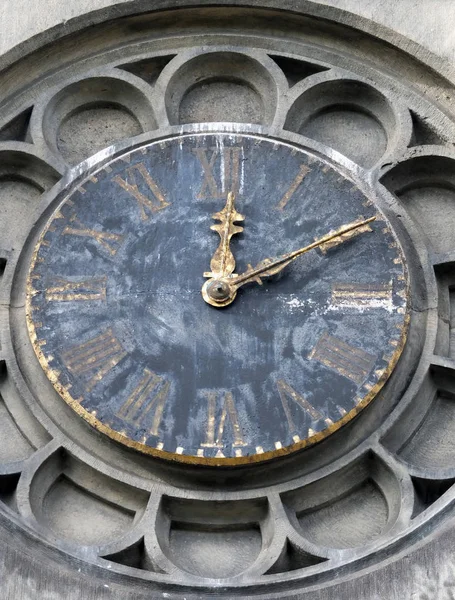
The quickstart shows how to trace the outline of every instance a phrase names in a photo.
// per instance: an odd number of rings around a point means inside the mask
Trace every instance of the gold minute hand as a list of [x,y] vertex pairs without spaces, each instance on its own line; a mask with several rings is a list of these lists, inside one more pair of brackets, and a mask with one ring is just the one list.
[[256,268],[247,270],[246,272],[234,278],[230,283],[233,288],[237,289],[243,285],[252,281],[262,284],[261,277],[270,276],[278,273],[299,256],[311,250],[326,245],[340,237],[339,243],[343,242],[350,238],[353,232],[357,232],[363,228],[364,231],[372,231],[367,225],[376,219],[376,215],[366,220],[354,222],[343,226],[337,230],[328,234],[308,245],[295,251],[283,255],[275,259],[268,258],[260,262]]
[[376,215],[365,220],[350,223],[341,227],[335,231],[332,231],[308,245],[295,251],[286,254],[276,259],[266,259],[262,261],[254,268],[250,268],[242,274],[237,276],[233,275],[223,278],[215,278],[209,281],[203,286],[202,293],[204,300],[213,306],[221,307],[230,304],[235,298],[238,290],[241,286],[254,281],[262,285],[261,278],[273,275],[278,273],[299,256],[317,247],[328,248],[343,242],[357,234],[372,230],[368,225],[376,219]]

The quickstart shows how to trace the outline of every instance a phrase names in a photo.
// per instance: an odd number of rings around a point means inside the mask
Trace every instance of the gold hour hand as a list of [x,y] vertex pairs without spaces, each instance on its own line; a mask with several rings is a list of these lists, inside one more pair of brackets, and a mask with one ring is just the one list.
[[244,221],[244,216],[237,212],[234,205],[235,195],[233,192],[229,192],[227,198],[226,205],[221,211],[214,214],[212,218],[221,222],[211,226],[211,229],[217,232],[220,237],[220,243],[210,263],[211,272],[205,272],[203,277],[215,278],[217,279],[226,277],[234,273],[235,265],[235,259],[230,247],[230,241],[232,236],[243,231],[243,227],[235,224],[237,222]]
[[376,215],[365,220],[356,221],[343,226],[336,230],[332,231],[308,245],[295,251],[285,254],[280,257],[273,259],[268,258],[262,261],[254,268],[250,266],[247,271],[240,275],[234,275],[222,278],[213,278],[204,285],[202,292],[205,301],[214,306],[220,307],[229,305],[235,299],[238,289],[248,283],[255,282],[262,284],[262,278],[277,274],[298,257],[311,250],[319,247],[324,252],[328,249],[341,243],[363,232],[372,231],[369,224],[376,219]]

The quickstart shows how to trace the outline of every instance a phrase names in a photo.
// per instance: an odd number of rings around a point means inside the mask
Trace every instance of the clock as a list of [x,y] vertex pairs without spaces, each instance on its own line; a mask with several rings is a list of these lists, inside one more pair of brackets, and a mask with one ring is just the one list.
[[[455,167],[455,120],[450,100],[452,85],[407,47],[401,53],[396,36],[386,43],[351,21],[344,27],[339,10],[324,6],[286,9],[274,0],[255,6],[216,2],[199,8],[195,2],[163,0],[143,7],[129,1],[97,13],[96,19],[116,18],[77,32],[77,20],[66,23],[60,40],[11,64],[0,76],[0,537],[8,551],[0,565],[5,597],[22,597],[33,583],[38,597],[200,598],[361,597],[376,589],[385,597],[396,595],[393,559],[406,561],[403,597],[420,595],[419,573],[439,572],[445,542],[450,556],[453,539],[440,537],[431,552],[429,536],[449,528],[455,494],[454,329]],[[419,559],[410,549],[426,538]]]
[[359,413],[378,394],[398,360],[406,340],[408,283],[402,249],[382,211],[357,183],[302,147],[260,135],[217,133],[168,136],[117,157],[67,191],[43,229],[33,255],[27,282],[27,320],[31,341],[43,369],[62,399],[89,423],[111,438],[142,452],[184,462],[233,465],[270,459],[302,448],[323,439]]

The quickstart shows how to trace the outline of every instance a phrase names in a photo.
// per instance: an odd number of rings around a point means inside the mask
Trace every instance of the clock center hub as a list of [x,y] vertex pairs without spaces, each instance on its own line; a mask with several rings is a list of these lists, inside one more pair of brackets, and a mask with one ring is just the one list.
[[217,302],[221,302],[228,299],[231,293],[230,286],[226,282],[219,280],[215,280],[208,283],[207,288],[207,293],[211,299]]

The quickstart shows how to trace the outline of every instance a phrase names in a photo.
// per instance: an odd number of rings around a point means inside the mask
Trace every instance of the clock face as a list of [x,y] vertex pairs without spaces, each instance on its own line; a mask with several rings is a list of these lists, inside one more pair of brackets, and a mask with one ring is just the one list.
[[[183,461],[219,464],[233,464],[266,459],[298,449],[322,439],[356,415],[380,390],[398,359],[405,341],[407,322],[407,275],[401,248],[384,216],[356,185],[323,161],[295,146],[252,135],[190,134],[158,141],[120,157],[80,184],[60,203],[45,228],[35,251],[28,278],[27,311],[29,333],[39,361],[59,394],[75,411],[104,433],[143,452]],[[247,273],[232,302],[225,306],[208,302],[201,292],[205,282],[219,281],[214,265],[231,284],[237,275]],[[340,228],[372,217],[376,219],[328,241],[284,264],[276,274],[267,273],[264,262],[306,246]]]

